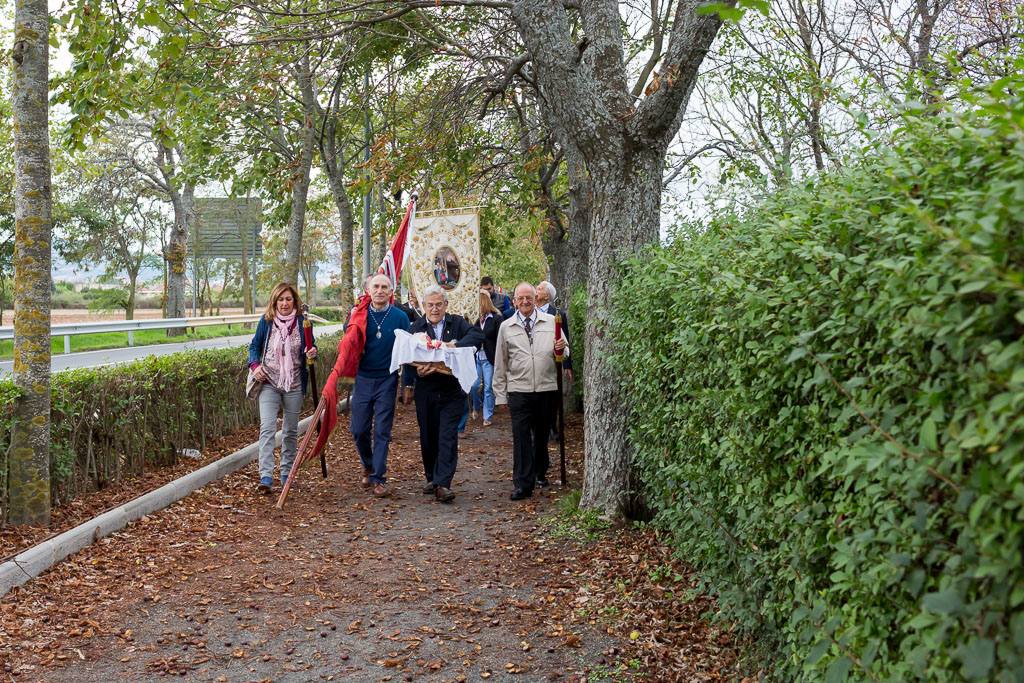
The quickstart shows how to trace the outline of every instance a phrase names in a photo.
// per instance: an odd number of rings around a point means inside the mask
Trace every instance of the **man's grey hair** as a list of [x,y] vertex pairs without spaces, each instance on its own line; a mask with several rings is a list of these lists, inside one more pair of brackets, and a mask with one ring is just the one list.
[[553,305],[557,297],[557,291],[553,284],[548,281],[544,280],[538,283],[537,288],[544,287],[547,289],[548,294],[550,302]]
[[367,277],[364,281],[363,285],[364,291],[368,292],[371,284],[374,278],[381,277],[385,278],[388,281],[389,287],[393,289],[390,278],[386,274],[382,273],[373,273]]
[[425,302],[425,299],[433,295],[440,295],[443,301],[447,303],[448,299],[446,292],[441,286],[433,285],[424,290],[421,301]]

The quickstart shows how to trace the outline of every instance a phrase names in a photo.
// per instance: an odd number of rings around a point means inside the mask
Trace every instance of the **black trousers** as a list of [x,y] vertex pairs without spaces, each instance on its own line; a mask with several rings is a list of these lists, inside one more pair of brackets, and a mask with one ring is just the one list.
[[513,437],[513,480],[515,488],[530,491],[534,488],[535,482],[538,478],[546,478],[549,465],[548,444],[550,429],[554,419],[553,411],[558,395],[558,391],[525,393],[513,392],[508,393],[508,404],[510,409]]
[[460,391],[440,390],[425,381],[418,381],[415,396],[416,411],[419,428],[421,453],[426,481],[449,489],[457,467],[458,451],[458,435],[457,428],[464,410],[466,395]]

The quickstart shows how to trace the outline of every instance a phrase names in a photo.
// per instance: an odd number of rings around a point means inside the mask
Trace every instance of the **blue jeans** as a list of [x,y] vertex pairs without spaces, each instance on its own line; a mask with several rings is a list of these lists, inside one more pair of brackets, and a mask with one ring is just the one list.
[[464,432],[469,418],[469,403],[467,399],[469,397],[463,397],[462,402],[462,411],[460,419],[457,426],[457,433],[461,434]]
[[[492,388],[493,366],[489,361],[477,358],[476,362],[477,372],[477,378],[470,391],[474,411],[479,410],[482,405],[483,420],[490,421],[493,417],[495,405],[495,400]],[[483,394],[481,398],[481,383],[483,387]]]
[[387,459],[395,409],[398,376],[397,372],[383,378],[370,378],[357,375],[351,396],[350,427],[364,470],[371,473],[367,476],[372,484],[382,484],[386,481]]

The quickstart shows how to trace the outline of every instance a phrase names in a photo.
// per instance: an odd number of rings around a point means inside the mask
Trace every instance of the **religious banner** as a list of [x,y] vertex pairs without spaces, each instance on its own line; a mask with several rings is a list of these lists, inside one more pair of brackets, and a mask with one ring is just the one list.
[[409,244],[410,252],[406,266],[411,275],[413,291],[419,298],[428,287],[436,285],[445,290],[449,301],[448,311],[475,321],[478,314],[478,296],[481,274],[479,217],[475,207],[457,208],[418,212],[415,218]]

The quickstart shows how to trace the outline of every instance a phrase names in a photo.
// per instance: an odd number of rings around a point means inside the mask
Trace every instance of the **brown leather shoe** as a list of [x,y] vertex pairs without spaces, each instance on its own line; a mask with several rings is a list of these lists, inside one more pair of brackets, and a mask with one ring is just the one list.
[[435,490],[435,496],[438,501],[444,503],[449,503],[453,501],[456,495],[449,489],[445,487],[439,486]]
[[384,483],[379,483],[373,486],[373,494],[375,497],[382,498],[390,496],[390,491]]
[[366,469],[364,467],[364,474],[362,478],[361,483],[364,488],[371,488],[372,484],[369,477],[372,473],[372,470]]
[[422,493],[426,495],[433,494],[435,493],[437,487],[431,482],[425,485],[422,490]]

